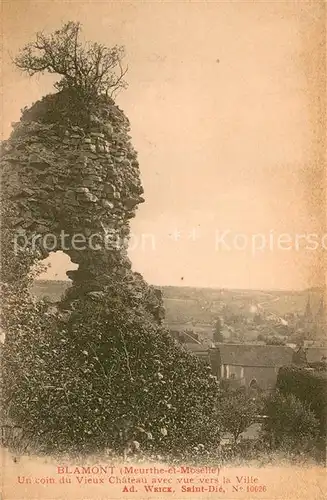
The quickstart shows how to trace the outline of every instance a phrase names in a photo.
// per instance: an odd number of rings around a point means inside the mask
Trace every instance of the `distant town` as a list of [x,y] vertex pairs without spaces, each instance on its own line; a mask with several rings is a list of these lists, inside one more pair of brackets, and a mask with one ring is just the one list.
[[[161,288],[165,309],[165,324],[175,339],[196,356],[211,365],[214,375],[223,380],[234,388],[242,386],[248,390],[270,391],[275,387],[278,371],[284,365],[326,362],[327,342],[325,334],[325,315],[324,290],[320,288],[313,288],[301,291],[264,291],[165,286]],[[32,292],[38,297],[46,297],[55,305],[70,286],[70,281],[36,280]]]

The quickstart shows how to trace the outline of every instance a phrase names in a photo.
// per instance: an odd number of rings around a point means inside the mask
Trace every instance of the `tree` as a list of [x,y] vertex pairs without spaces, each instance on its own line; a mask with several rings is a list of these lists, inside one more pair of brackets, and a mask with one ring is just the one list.
[[218,420],[220,423],[222,430],[229,433],[233,436],[235,444],[236,444],[241,434],[254,422],[258,412],[258,404],[252,399],[245,394],[240,392],[230,395],[229,393],[219,400],[218,416]]
[[268,418],[264,425],[264,430],[270,437],[271,443],[277,448],[286,446],[287,447],[302,446],[306,445],[308,441],[313,440],[317,437],[319,430],[319,422],[308,405],[300,401],[297,397],[292,394],[284,395],[276,391],[266,402],[265,413]]
[[128,68],[123,69],[122,62],[124,55],[124,47],[116,45],[110,48],[98,43],[87,42],[83,44],[81,40],[81,24],[77,22],[68,22],[60,29],[48,34],[41,32],[37,33],[35,42],[27,44],[14,60],[16,66],[30,75],[47,72],[60,75],[62,78],[54,85],[58,90],[71,89],[79,93],[83,99],[91,100],[99,94],[111,95],[127,85],[124,78]]
[[213,336],[213,342],[216,343],[222,343],[224,340],[222,332],[222,326],[220,318],[217,318],[214,329]]

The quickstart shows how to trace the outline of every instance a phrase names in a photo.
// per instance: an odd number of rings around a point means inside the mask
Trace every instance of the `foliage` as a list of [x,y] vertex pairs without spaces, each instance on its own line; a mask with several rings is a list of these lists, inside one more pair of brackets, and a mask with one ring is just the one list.
[[25,46],[15,60],[16,66],[25,71],[31,76],[37,73],[47,72],[57,74],[63,77],[54,85],[58,90],[69,89],[79,92],[82,99],[91,99],[100,94],[112,94],[127,85],[124,79],[127,69],[123,70],[122,61],[124,54],[124,48],[116,45],[112,48],[108,48],[101,44],[88,42],[84,44],[80,40],[81,26],[79,22],[68,22],[60,29],[48,34],[39,31],[36,36],[36,41]]
[[[37,265],[38,255],[30,249],[22,254],[15,246],[15,233],[8,223],[8,220],[18,215],[17,214],[13,204],[4,199],[3,193],[2,193],[0,209],[1,230],[0,237],[0,267],[1,275],[0,284],[5,283],[10,286],[14,286],[15,289],[24,290],[32,283],[33,279],[45,269],[40,261]],[[17,295],[18,292],[11,291],[12,295]]]
[[23,252],[15,249],[14,234],[14,230],[8,227],[7,220],[15,215],[15,211],[12,203],[2,199],[0,215],[2,225],[0,236],[0,248],[1,270],[0,281],[2,305],[1,310],[0,325],[6,334],[15,336],[18,330],[23,328],[32,333],[37,326],[36,318],[43,316],[45,302],[41,302],[37,303],[31,296],[29,292],[29,288],[36,277],[47,268],[38,259],[41,257],[36,252],[28,248]]
[[272,446],[278,448],[297,447],[302,448],[306,446],[316,439],[319,428],[319,423],[314,413],[307,404],[300,401],[295,395],[291,394],[284,395],[276,391],[266,402],[265,413],[268,418],[264,425],[264,431],[269,435]]
[[229,433],[233,436],[235,443],[236,443],[243,432],[254,422],[256,417],[258,414],[258,403],[254,400],[250,398],[245,394],[241,392],[236,392],[234,393],[229,393],[220,399],[219,406],[217,410],[218,420],[220,423],[222,430]]
[[260,438],[256,439],[247,439],[242,436],[238,441],[224,446],[222,452],[222,460],[229,465],[238,461],[242,463],[242,462],[246,461],[246,466],[249,467],[249,461],[258,459],[258,456],[263,462],[263,455],[267,455],[267,444],[264,440]]
[[11,419],[31,432],[50,451],[75,449],[87,451],[109,448],[122,454],[130,442],[139,442],[143,451],[154,452],[189,453],[200,444],[208,449],[218,442],[218,434],[212,424],[212,415],[218,391],[218,386],[208,367],[202,364],[199,360],[181,349],[161,327],[155,324],[146,310],[135,310],[126,303],[121,283],[116,283],[102,302],[86,298],[78,302],[74,311],[66,319],[64,312],[58,325],[44,309],[44,303],[36,304],[32,315],[27,319],[21,310],[22,323],[12,330],[4,349],[5,396]]
[[[1,370],[0,374],[1,400],[0,404],[1,412],[1,425],[19,431],[18,435],[8,435],[3,443],[10,447],[14,446],[16,452],[21,452],[26,450],[32,436],[28,429],[23,429],[16,423],[11,409],[15,407],[15,393],[21,389],[20,382],[25,379],[33,370],[38,369],[31,342],[38,343],[42,339],[44,330],[48,327],[50,317],[48,313],[49,306],[46,300],[36,301],[29,293],[29,286],[33,280],[43,269],[42,264],[34,266],[26,273],[27,266],[34,263],[33,256],[29,254],[22,256],[22,254],[14,255],[10,259],[4,244],[8,242],[9,231],[2,229],[1,236],[2,251],[1,256],[2,260],[1,279],[8,278],[7,282],[1,281],[1,294],[2,302],[0,322],[1,331],[4,335],[4,345],[1,345]],[[21,430],[23,435],[19,434]]]
[[279,370],[276,387],[284,395],[292,394],[295,396],[305,404],[309,405],[311,409],[320,423],[320,431],[322,436],[326,435],[327,401],[327,376],[326,371],[316,371],[302,367],[290,366],[292,367],[284,367]]

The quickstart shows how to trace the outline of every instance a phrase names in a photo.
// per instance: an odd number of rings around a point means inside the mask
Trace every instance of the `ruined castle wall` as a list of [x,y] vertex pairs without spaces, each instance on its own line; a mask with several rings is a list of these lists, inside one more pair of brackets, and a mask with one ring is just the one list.
[[[75,271],[68,271],[68,276],[73,282],[71,297],[74,293],[101,291],[105,286],[105,275],[119,279],[131,274],[131,267],[126,248],[130,231],[129,220],[134,217],[138,205],[144,201],[137,155],[130,142],[128,119],[110,98],[103,100],[88,113],[71,104],[69,95],[61,93],[48,96],[23,112],[21,121],[16,124],[10,139],[3,144],[2,157],[2,192],[3,202],[11,207],[10,216],[4,218],[3,223],[16,235],[22,235],[17,241],[37,248],[40,259],[46,258],[51,251],[63,250],[80,267]],[[146,287],[139,275],[133,275],[133,283],[138,282],[144,292]],[[161,300],[156,292],[156,300]]]

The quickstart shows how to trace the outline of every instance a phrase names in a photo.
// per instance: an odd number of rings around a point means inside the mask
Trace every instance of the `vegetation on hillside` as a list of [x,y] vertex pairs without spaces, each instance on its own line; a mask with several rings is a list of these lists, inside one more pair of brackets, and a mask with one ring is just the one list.
[[[33,264],[42,260],[43,253],[31,253],[29,244],[18,252],[5,241],[21,223],[27,227],[26,234],[33,235],[42,222],[46,230],[58,231],[63,228],[73,235],[89,224],[92,230],[99,230],[102,223],[115,226],[129,238],[128,219],[135,215],[131,210],[138,203],[141,190],[136,159],[127,135],[128,121],[108,94],[122,85],[122,74],[116,75],[115,70],[121,66],[122,49],[109,49],[97,44],[80,45],[80,24],[70,23],[50,35],[38,34],[36,42],[24,48],[16,60],[17,66],[31,74],[46,71],[62,76],[56,86],[58,92],[24,110],[21,121],[6,144],[2,164],[9,171],[14,160],[19,177],[34,183],[31,189],[17,187],[18,197],[7,185],[3,195],[4,206],[20,213],[3,218],[6,230],[1,234],[4,251],[2,274],[4,297],[2,324],[6,337],[3,352],[3,400],[8,420],[29,432],[40,451],[77,451],[86,453],[108,449],[119,455],[130,448],[141,453],[191,456],[198,444],[210,450],[218,445],[219,429],[212,426],[212,417],[218,393],[218,385],[209,368],[175,342],[161,325],[160,294],[146,284],[141,275],[131,271],[125,248],[78,251],[72,248],[66,251],[80,267],[71,273],[73,284],[55,309],[45,301],[32,299],[29,292]],[[51,182],[51,196],[43,196]],[[93,193],[83,185],[87,181]]]
[[270,442],[270,446],[274,449],[286,449],[299,452],[303,452],[314,448],[319,432],[319,422],[314,413],[306,403],[304,403],[293,394],[284,395],[277,392],[266,401],[265,412],[268,418],[264,426],[264,430]]

